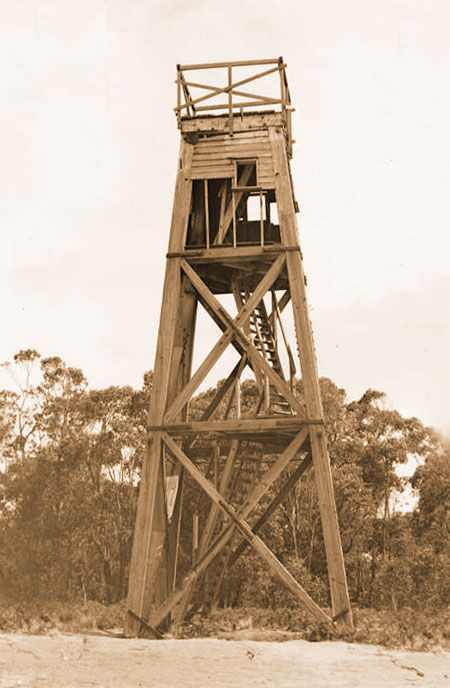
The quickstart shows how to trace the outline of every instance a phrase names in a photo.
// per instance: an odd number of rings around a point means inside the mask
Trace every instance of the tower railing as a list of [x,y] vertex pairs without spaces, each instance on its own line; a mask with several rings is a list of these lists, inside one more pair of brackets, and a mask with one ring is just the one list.
[[[229,130],[233,134],[233,118],[235,114],[241,115],[259,111],[271,111],[278,106],[286,129],[289,150],[292,144],[291,131],[291,100],[286,73],[286,65],[282,57],[272,59],[177,65],[177,106],[174,108],[180,129],[182,119],[206,116],[228,114]],[[240,90],[242,86],[265,78],[278,72],[279,76],[279,87],[277,93],[263,93],[257,93]],[[217,74],[224,77],[225,85],[214,85],[201,80],[207,77],[208,70],[216,70]],[[256,72],[234,81],[239,68],[254,68]],[[185,74],[192,71],[200,72],[200,80],[194,81]],[[220,98],[226,96],[226,102],[218,102]],[[201,95],[193,96],[193,88]],[[266,78],[265,89],[269,85]]]

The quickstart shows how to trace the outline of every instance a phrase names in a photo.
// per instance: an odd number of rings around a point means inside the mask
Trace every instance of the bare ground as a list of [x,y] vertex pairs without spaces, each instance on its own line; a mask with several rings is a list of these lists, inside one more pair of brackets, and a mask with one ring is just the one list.
[[217,639],[163,640],[140,640],[91,635],[63,635],[57,632],[44,636],[0,634],[0,688],[135,688],[142,686],[153,688],[268,688],[331,687],[397,688],[405,686],[450,687],[450,654],[443,651],[431,652],[413,652],[389,650],[375,646],[336,642],[310,643],[301,639],[282,642],[259,641],[260,635],[250,631],[236,640]]

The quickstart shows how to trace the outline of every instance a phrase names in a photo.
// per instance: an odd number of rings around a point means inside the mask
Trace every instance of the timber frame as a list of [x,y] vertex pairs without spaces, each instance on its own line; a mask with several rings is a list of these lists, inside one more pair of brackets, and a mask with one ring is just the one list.
[[[282,57],[272,59],[195,64],[177,65],[177,105],[175,109],[179,128],[186,131],[219,131],[226,127],[229,133],[241,128],[244,113],[252,113],[255,109],[280,106],[281,119],[286,129],[287,149],[290,158],[292,156],[291,105],[291,98],[286,73],[286,65]],[[270,75],[276,75],[279,80],[279,89],[277,93],[264,94],[242,91],[241,87],[256,81],[266,84]],[[215,74],[223,70],[226,74],[226,83],[223,87],[208,83],[188,80],[186,73],[193,71],[205,76],[212,72]],[[239,72],[239,68],[247,70],[246,75],[234,80],[233,73]],[[183,115],[192,122],[186,129],[182,126]],[[218,111],[227,111],[227,117],[217,116]],[[195,98],[192,93],[193,89],[201,92]],[[233,117],[237,111],[241,119]],[[212,118],[208,123],[208,117]]]
[[[142,473],[130,572],[125,632],[127,636],[151,635],[158,638],[171,622],[183,620],[191,611],[192,592],[213,562],[221,562],[217,589],[246,547],[251,546],[274,574],[315,617],[332,625],[338,622],[353,626],[333,491],[311,327],[308,314],[301,250],[298,241],[295,201],[289,163],[292,152],[291,105],[284,61],[280,59],[177,66],[177,119],[182,134],[148,423],[148,445]],[[304,473],[311,469],[314,473],[328,566],[332,611],[331,615],[318,606],[257,534]],[[211,505],[193,513],[190,566],[179,572],[180,536],[184,516],[183,493],[187,479],[198,487],[198,497]],[[224,381],[217,387],[201,417],[191,417],[188,405],[229,347],[238,360]],[[202,307],[222,332],[194,372],[192,366],[198,306]],[[279,76],[279,94],[263,95],[241,91],[244,84],[275,75]],[[242,408],[240,390],[245,376],[253,378],[256,396],[250,408]],[[226,72],[225,86],[213,85],[205,79],[193,81],[185,77],[192,69],[202,74]],[[293,353],[284,316],[290,311],[299,359]],[[294,379],[300,363],[303,395],[300,399]],[[259,518],[253,513],[259,504]]]

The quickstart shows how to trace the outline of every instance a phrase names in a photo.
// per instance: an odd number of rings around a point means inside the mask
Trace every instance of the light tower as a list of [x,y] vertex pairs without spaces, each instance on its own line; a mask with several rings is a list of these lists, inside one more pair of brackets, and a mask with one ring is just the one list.
[[[216,557],[224,557],[223,567],[230,566],[250,544],[281,581],[318,619],[352,624],[351,614],[324,428],[323,414],[296,221],[297,209],[289,163],[292,154],[291,103],[283,58],[263,60],[177,66],[177,114],[181,140],[148,423],[148,447],[142,473],[130,573],[125,633],[129,636],[158,633],[170,619],[184,618],[193,588]],[[333,612],[331,618],[316,604],[257,534],[305,471],[313,467],[324,537]],[[192,566],[181,576],[177,569],[183,508],[183,483],[187,474],[210,503],[209,510],[192,519]],[[232,347],[238,359],[199,420],[189,416],[189,402],[227,349]],[[222,333],[194,372],[192,366],[198,304],[207,312]],[[241,411],[240,382],[244,375],[254,378],[257,394],[252,408]],[[297,396],[294,381],[297,348],[305,401]],[[271,500],[256,521],[252,511],[270,490]],[[256,81],[268,89],[265,95],[245,90]],[[285,317],[290,310],[293,327],[286,328]],[[289,342],[290,330],[295,330],[296,347]]]

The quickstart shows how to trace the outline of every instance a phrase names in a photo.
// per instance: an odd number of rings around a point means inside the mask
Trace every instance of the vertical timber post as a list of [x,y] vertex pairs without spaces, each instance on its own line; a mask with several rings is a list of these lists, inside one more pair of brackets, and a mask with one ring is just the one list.
[[[165,545],[169,532],[165,498],[165,469],[161,433],[156,433],[148,440],[139,489],[139,495],[128,587],[127,606],[135,615],[127,614],[124,629],[127,636],[139,635],[140,624],[136,617],[147,618],[152,604],[165,598],[170,591],[164,579],[173,583],[178,534],[178,525],[170,529],[171,537],[169,561],[164,563]],[[181,356],[181,352],[177,351],[176,333],[180,328],[180,318],[186,318],[189,335],[188,348],[182,383],[189,379],[193,344],[196,301],[188,297],[183,304],[185,312],[180,314],[181,279],[180,258],[167,261],[150,406],[148,417],[149,424],[161,423],[169,398],[169,391],[176,387],[178,367],[173,359],[174,354]],[[193,146],[183,140],[180,147],[179,166],[175,190],[169,246],[169,250],[178,251],[182,248],[187,226],[192,182],[189,175]],[[160,566],[172,564],[172,571],[166,571],[166,576],[159,575]],[[181,495],[178,495],[174,517],[179,519]],[[179,332],[182,340],[184,332]]]
[[[310,437],[316,487],[318,495],[328,568],[331,596],[334,616],[346,621],[352,626],[352,617],[348,594],[344,562],[336,510],[328,451],[324,431],[321,426],[311,426]],[[306,296],[305,279],[300,251],[288,253],[286,259],[289,278],[296,335],[308,418],[323,418],[323,411],[320,393],[315,352]],[[277,202],[282,239],[292,246],[298,243],[298,232],[290,181],[288,163],[282,130],[271,129],[270,133],[275,169]]]

